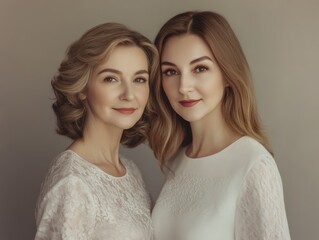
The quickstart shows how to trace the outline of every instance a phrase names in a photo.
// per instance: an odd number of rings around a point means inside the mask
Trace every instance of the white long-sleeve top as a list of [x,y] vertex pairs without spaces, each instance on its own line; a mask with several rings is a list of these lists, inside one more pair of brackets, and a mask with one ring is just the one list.
[[38,200],[36,212],[36,218],[37,230],[35,240],[58,240],[62,239],[71,240],[144,240],[148,240],[152,239],[152,228],[150,212],[150,199],[148,194],[145,190],[144,183],[137,167],[133,162],[121,157],[121,161],[126,169],[125,175],[121,177],[114,177],[106,173],[96,166],[83,159],[70,149],[60,154],[55,160],[48,173]]
[[244,136],[220,152],[213,155],[194,159],[186,156],[184,148],[172,163],[171,168],[174,174],[169,174],[153,210],[152,217],[156,240],[290,240],[290,235],[286,216],[281,178],[273,158],[262,145],[250,137]]

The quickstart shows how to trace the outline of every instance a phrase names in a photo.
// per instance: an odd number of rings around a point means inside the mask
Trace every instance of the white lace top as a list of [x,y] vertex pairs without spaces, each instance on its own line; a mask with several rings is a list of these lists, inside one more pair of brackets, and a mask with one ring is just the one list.
[[262,145],[253,139],[245,136],[241,138],[217,154],[205,157],[193,159],[186,156],[184,148],[173,162],[171,168],[176,175],[169,174],[152,213],[152,217],[156,240],[286,240],[290,238],[284,203],[282,183],[275,161]]
[[121,177],[114,177],[106,173],[96,166],[83,159],[71,150],[67,150],[59,155],[54,162],[47,176],[42,188],[38,201],[36,212],[36,218],[37,230],[35,240],[45,239],[56,240],[60,239],[73,240],[146,240],[152,239],[152,227],[150,213],[150,199],[145,189],[143,180],[139,171],[133,162],[121,157],[121,160],[126,169],[126,174]]

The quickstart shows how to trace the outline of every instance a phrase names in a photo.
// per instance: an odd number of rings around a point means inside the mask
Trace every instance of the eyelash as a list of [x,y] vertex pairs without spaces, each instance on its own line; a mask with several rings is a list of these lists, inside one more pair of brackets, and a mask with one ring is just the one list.
[[[177,71],[173,69],[168,69],[162,72],[162,74],[166,76],[172,76],[177,74]],[[176,72],[174,74],[168,73],[170,72]]]
[[115,82],[118,80],[114,77],[109,76],[104,78],[104,82]]
[[147,79],[140,77],[135,79],[134,78],[134,82],[139,83],[146,83],[147,81]]
[[[208,70],[208,67],[207,67],[203,65],[199,65],[194,68],[193,72],[198,73],[204,72]],[[199,70],[200,69],[202,70]]]
[[[104,82],[112,83],[113,82],[117,82],[117,79],[114,77],[109,76],[105,78],[104,77]],[[135,78],[134,81],[134,82],[139,83],[146,83],[147,81],[147,79],[140,77],[139,78]]]
[[[195,67],[193,71],[195,73],[199,73],[207,71],[209,68],[203,65],[199,65]],[[168,69],[164,71],[162,71],[162,73],[163,75],[168,76],[172,76],[178,74],[178,72],[176,70],[172,69]],[[172,73],[173,72],[175,73]]]

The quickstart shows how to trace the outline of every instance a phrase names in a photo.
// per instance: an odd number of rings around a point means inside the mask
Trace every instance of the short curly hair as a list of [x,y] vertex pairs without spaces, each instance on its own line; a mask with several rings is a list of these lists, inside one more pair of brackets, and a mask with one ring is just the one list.
[[[85,122],[87,113],[84,103],[80,98],[80,93],[86,90],[88,82],[95,67],[101,63],[112,51],[116,46],[136,46],[142,49],[147,56],[148,64],[148,68],[150,75],[150,82],[154,79],[158,71],[158,53],[151,41],[141,34],[128,28],[122,24],[114,23],[106,23],[96,26],[89,30],[78,40],[71,44],[67,51],[64,59],[60,65],[57,75],[54,76],[51,83],[56,99],[52,106],[57,118],[57,133],[68,137],[74,140],[81,138],[83,135],[83,129]],[[124,130],[121,143],[129,147],[133,147],[145,141],[149,128],[148,120],[149,104],[147,104],[144,112],[140,120],[130,129]]]

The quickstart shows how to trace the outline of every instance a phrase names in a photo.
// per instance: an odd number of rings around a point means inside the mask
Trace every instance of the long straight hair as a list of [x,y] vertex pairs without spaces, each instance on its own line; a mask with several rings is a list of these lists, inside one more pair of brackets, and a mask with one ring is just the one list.
[[[229,87],[226,87],[222,101],[222,113],[225,120],[232,130],[240,135],[247,135],[257,140],[272,154],[268,141],[262,130],[257,111],[256,104],[251,76],[248,64],[238,40],[226,19],[217,13],[205,11],[206,12],[187,12],[179,14],[167,21],[156,36],[155,44],[159,52],[160,56],[168,39],[174,36],[189,34],[193,34],[204,40],[209,47],[222,73],[224,79]],[[151,97],[151,131],[149,135],[149,145],[152,148],[156,158],[160,161],[162,169],[170,159],[174,157],[181,147],[186,146],[192,142],[192,135],[189,122],[185,121],[174,111],[169,102],[162,87],[161,74],[158,75],[151,85],[151,90],[153,94]]]

